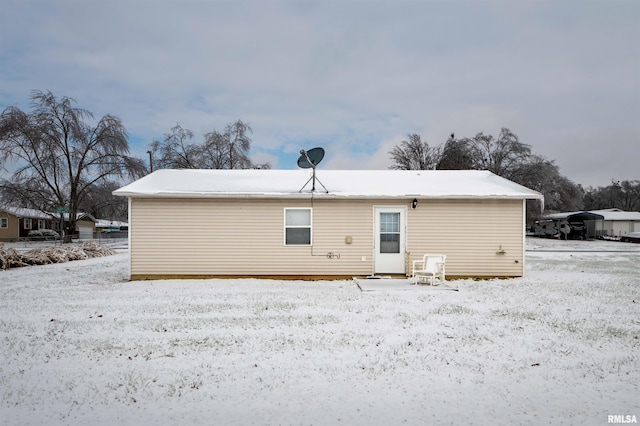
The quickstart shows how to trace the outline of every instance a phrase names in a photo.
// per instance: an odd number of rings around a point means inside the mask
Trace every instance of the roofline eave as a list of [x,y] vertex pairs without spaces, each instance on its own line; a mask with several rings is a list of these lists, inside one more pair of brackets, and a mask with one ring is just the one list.
[[481,195],[463,194],[457,195],[409,194],[391,195],[369,194],[350,194],[313,192],[291,193],[199,193],[191,192],[187,193],[167,192],[146,193],[130,192],[114,192],[113,195],[132,198],[192,198],[225,199],[308,199],[312,197],[316,199],[355,199],[366,200],[377,199],[394,200],[410,198],[433,199],[515,199],[519,200],[528,199],[543,199],[543,194],[521,194],[509,195],[505,194],[487,195]]

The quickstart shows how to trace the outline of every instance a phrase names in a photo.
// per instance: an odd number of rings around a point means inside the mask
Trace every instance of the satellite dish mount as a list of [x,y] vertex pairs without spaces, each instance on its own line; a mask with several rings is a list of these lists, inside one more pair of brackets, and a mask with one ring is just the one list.
[[311,191],[312,193],[316,191],[315,184],[317,180],[327,194],[329,192],[319,179],[316,178],[316,166],[320,163],[323,158],[325,153],[323,148],[317,147],[319,148],[314,148],[308,151],[300,150],[300,156],[297,163],[300,168],[312,168],[312,176],[299,191],[300,193],[307,186],[309,182],[312,182],[312,187]]

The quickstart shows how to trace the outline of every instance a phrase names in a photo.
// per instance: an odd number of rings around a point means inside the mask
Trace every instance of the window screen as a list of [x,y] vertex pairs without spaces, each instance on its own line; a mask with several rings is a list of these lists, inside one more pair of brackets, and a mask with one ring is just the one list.
[[311,209],[303,208],[305,209],[285,209],[285,245],[311,245]]

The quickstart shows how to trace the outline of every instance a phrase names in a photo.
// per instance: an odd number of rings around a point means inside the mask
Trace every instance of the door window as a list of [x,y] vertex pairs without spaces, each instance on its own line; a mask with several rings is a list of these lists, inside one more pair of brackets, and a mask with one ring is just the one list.
[[380,213],[380,253],[400,253],[400,213],[394,213]]

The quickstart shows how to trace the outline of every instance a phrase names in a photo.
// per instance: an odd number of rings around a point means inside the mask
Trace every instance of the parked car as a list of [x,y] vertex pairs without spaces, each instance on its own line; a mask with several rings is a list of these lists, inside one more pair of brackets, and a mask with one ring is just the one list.
[[31,240],[55,240],[60,239],[60,235],[56,231],[49,229],[42,229],[38,230],[33,230],[29,231],[27,238]]
[[631,232],[621,236],[620,240],[623,242],[640,243],[640,232]]

